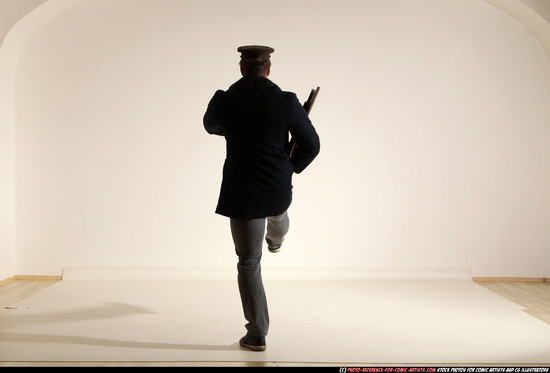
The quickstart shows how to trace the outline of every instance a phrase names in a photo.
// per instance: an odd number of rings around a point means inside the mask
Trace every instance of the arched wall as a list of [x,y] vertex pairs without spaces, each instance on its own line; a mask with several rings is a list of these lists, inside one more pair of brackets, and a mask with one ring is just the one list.
[[28,38],[42,26],[53,18],[72,6],[77,6],[80,0],[57,0],[47,2],[43,0],[32,0],[7,3],[2,3],[2,16],[0,21],[4,23],[0,39],[0,259],[0,280],[10,278],[16,274],[15,259],[16,248],[15,243],[15,94],[14,96],[17,68],[21,49]]
[[313,166],[294,179],[295,200],[291,209],[292,228],[283,255],[265,255],[264,267],[312,267],[471,268],[475,276],[549,276],[550,171],[546,168],[550,157],[550,108],[550,67],[540,41],[520,23],[480,0],[445,2],[437,0],[395,1],[280,1],[276,7],[248,0],[232,1],[82,0],[67,7],[29,33],[20,46],[13,85],[15,229],[15,271],[19,274],[59,274],[63,267],[232,267],[235,261],[227,220],[214,214],[224,154],[224,140],[207,135],[202,128],[202,115],[213,92],[238,80],[238,45],[261,42],[274,47],[272,79],[284,89],[295,91],[303,99],[314,85],[323,89],[311,117],[321,136],[323,150]]
[[520,22],[538,39],[545,51],[550,62],[550,3],[544,0],[483,0],[486,2],[505,12]]

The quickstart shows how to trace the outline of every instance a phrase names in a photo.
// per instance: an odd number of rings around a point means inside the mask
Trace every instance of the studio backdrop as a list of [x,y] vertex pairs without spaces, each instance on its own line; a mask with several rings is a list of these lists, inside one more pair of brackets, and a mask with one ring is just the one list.
[[[294,200],[290,209],[291,229],[280,254],[264,254],[263,267],[350,268],[471,268],[474,276],[550,276],[550,63],[539,40],[518,20],[482,0],[297,0],[263,1],[239,0],[80,0],[53,15],[24,40],[18,52],[13,91],[14,225],[14,274],[59,275],[64,267],[100,267],[211,268],[234,267],[236,259],[227,218],[215,214],[225,152],[225,139],[206,134],[201,120],[212,94],[240,79],[238,45],[257,44],[273,46],[271,80],[305,100],[311,88],[322,87],[310,116],[321,138],[321,153],[308,169],[294,178]],[[55,13],[55,0],[43,4]]]

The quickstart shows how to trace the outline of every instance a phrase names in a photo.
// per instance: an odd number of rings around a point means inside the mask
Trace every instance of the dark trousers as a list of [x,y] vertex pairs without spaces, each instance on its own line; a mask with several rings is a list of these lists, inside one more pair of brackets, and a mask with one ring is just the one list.
[[267,221],[267,235],[265,239],[269,242],[275,244],[281,244],[289,228],[289,220],[286,212],[278,216],[248,220],[230,219],[231,230],[236,252],[239,259],[237,266],[238,272],[238,283],[245,319],[249,322],[245,325],[248,332],[255,336],[266,336],[269,328],[269,315],[266,296],[261,275],[261,264],[262,250]]

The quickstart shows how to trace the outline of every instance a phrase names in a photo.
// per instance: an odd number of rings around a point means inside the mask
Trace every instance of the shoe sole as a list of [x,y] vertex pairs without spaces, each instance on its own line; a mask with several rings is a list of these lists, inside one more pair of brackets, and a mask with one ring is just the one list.
[[268,250],[273,253],[278,253],[280,250],[282,245],[280,244],[272,246],[270,246],[268,244]]
[[241,342],[239,342],[241,347],[243,347],[253,351],[264,351],[266,350],[266,346],[251,345]]

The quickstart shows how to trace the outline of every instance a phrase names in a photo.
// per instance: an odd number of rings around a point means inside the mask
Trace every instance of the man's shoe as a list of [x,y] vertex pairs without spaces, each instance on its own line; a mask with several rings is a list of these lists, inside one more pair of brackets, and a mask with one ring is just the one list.
[[266,349],[265,337],[259,337],[251,335],[248,333],[243,337],[241,338],[239,342],[242,347],[249,349],[253,351],[265,351]]
[[273,253],[277,253],[280,251],[282,244],[283,240],[284,242],[284,238],[283,236],[282,242],[278,244],[274,244],[271,240],[266,237],[266,241],[268,245],[268,250]]

